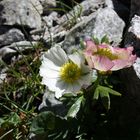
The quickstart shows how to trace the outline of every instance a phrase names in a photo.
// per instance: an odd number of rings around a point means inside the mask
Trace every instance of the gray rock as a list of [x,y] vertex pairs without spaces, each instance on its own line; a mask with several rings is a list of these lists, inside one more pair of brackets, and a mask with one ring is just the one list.
[[[110,41],[112,41],[117,45],[121,42],[122,38],[123,31],[125,26],[125,24],[122,19],[119,18],[119,17],[113,9],[105,8],[106,9],[102,9],[97,12],[96,19],[93,30],[92,30],[92,34],[96,35],[99,38],[104,37],[102,36],[107,35],[109,37]],[[88,29],[92,29],[93,28],[91,27]]]
[[47,27],[48,30],[47,26],[46,28],[36,29],[30,31],[31,38],[35,41],[39,41],[42,37],[43,35],[44,37],[44,33]]
[[126,32],[125,44],[126,47],[130,45],[132,45],[134,48],[137,55],[140,56],[140,29],[139,31],[140,27],[140,16],[135,15],[132,19],[130,25],[130,27],[128,29],[127,34]]
[[0,49],[0,62],[7,54],[11,54],[16,53],[16,51],[12,49],[7,47],[4,47]]
[[107,7],[114,9],[114,3],[113,5],[114,0],[105,0],[105,5],[106,3]]
[[[4,80],[5,80],[7,75],[6,70],[8,69],[5,68],[1,70],[0,71],[0,85],[1,83],[2,84]],[[1,88],[1,85],[0,86]]]
[[67,33],[65,30],[63,31],[62,31],[58,33],[49,35],[49,32],[48,35],[43,37],[43,38],[48,45],[51,46],[57,43],[62,43]]
[[56,5],[56,0],[39,0],[43,7],[43,14],[46,15],[50,14],[53,10],[50,8],[55,8],[57,4]]
[[55,114],[60,115],[61,115],[61,116],[66,114],[66,106],[61,102],[57,99],[55,97],[54,93],[50,91],[47,89],[46,90],[43,96],[42,102],[39,107],[39,110],[42,111],[53,111]]
[[10,62],[14,56],[15,55],[17,54],[17,51],[20,55],[20,52],[24,51],[28,49],[33,49],[33,45],[37,45],[37,42],[22,41],[18,42],[15,42],[10,45],[6,46],[4,46],[4,47],[0,49],[0,60],[4,60],[6,62],[10,61],[9,62],[10,64]]
[[21,41],[19,42],[15,42],[8,46],[6,46],[4,47],[10,48],[19,52],[22,51],[26,50],[27,49],[33,49],[33,46],[37,45],[38,42],[32,41],[33,42],[27,41]]
[[43,11],[42,7],[39,1],[37,0],[5,0],[1,0],[0,3],[0,25],[16,25],[27,26],[31,28],[40,28],[41,26],[41,17],[40,15]]
[[136,74],[140,80],[140,58],[138,57],[135,64],[133,65],[134,71],[135,69]]
[[[2,26],[3,30],[7,31],[2,33],[4,34],[0,34],[0,48],[5,45],[8,45],[14,42],[22,41],[25,40],[24,34],[19,30],[14,28],[9,30],[6,29],[6,26],[5,28],[5,30]],[[1,26],[0,28],[1,30]]]
[[53,12],[47,16],[43,16],[42,18],[44,22],[44,26],[47,26],[49,28],[53,27],[54,21],[56,24],[59,19],[58,18],[58,13],[57,12]]
[[60,26],[58,25],[49,29],[46,29],[44,34],[43,39],[44,39],[46,43],[50,45],[50,44],[59,43],[64,40],[65,35],[68,33],[65,29],[65,28],[62,27],[64,26]]
[[77,48],[80,41],[80,39],[86,36],[91,36],[95,35],[96,37],[101,38],[105,35],[107,35],[108,36],[110,41],[112,41],[114,45],[119,45],[122,39],[123,30],[125,26],[125,23],[119,17],[113,9],[107,7],[107,8],[97,10],[97,11],[93,13],[89,16],[84,18],[83,21],[75,25],[69,32],[66,36],[65,40],[64,41],[64,49],[66,49],[68,53],[69,52],[73,50],[69,50],[73,47],[75,48],[77,45]]

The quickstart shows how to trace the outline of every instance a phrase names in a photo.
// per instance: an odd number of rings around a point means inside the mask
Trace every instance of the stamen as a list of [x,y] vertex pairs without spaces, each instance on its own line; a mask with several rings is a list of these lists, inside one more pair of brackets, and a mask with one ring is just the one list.
[[98,48],[97,52],[94,52],[94,54],[99,54],[97,55],[105,56],[112,60],[117,59],[119,57],[117,56],[114,54],[113,54],[109,48]]
[[78,66],[78,65],[72,62],[68,62],[66,63],[61,67],[60,71],[60,75],[61,79],[68,83],[72,83],[76,81],[78,78],[79,80],[79,78],[81,75],[81,70]]

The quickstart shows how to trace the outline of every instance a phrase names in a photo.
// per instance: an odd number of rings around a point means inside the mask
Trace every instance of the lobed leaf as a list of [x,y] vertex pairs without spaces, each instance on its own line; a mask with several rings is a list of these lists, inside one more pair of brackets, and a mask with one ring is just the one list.
[[71,117],[72,118],[76,117],[76,116],[80,109],[82,101],[83,101],[84,97],[82,96],[80,97],[76,100],[76,101],[71,107],[68,112],[67,117]]
[[30,131],[36,134],[39,134],[44,133],[48,130],[53,130],[55,126],[55,116],[51,111],[47,111],[45,112],[40,113],[35,119],[34,117],[34,119],[31,126]]

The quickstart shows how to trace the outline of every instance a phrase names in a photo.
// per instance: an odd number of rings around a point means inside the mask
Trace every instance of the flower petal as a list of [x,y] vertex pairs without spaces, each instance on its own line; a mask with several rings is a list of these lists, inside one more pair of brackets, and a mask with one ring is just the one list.
[[62,98],[62,91],[61,90],[57,90],[59,91],[55,92],[55,96],[58,100],[61,96]]
[[94,63],[94,68],[97,70],[103,71],[107,71],[111,69],[114,65],[114,64],[111,60],[104,56],[94,55],[93,57],[92,55],[92,60]]
[[120,48],[116,47],[115,49],[114,47],[114,52],[113,53],[118,56],[118,59],[128,59],[131,54],[132,54],[132,49],[133,51],[132,47],[130,48]]
[[55,65],[60,66],[61,66],[68,61],[68,58],[66,54],[62,48],[60,47],[54,47],[50,49],[49,49],[47,53],[46,52],[45,57],[52,61]]
[[128,66],[132,66],[136,60],[137,58],[137,56],[136,55],[132,55],[129,57]]
[[136,55],[132,55],[131,57],[130,55],[130,58],[124,60],[122,59],[113,60],[114,66],[110,69],[113,71],[114,71],[128,67],[132,66],[136,59]]
[[113,71],[115,71],[126,67],[127,65],[127,60],[124,60],[119,59],[112,61],[114,62],[114,66],[110,69]]
[[92,68],[88,68],[90,67],[84,64],[81,64],[82,75],[89,73],[90,73],[91,69]]
[[74,92],[79,92],[81,90],[81,86],[77,81],[76,84],[74,82],[72,86],[73,86],[73,92],[76,93]]
[[60,77],[59,72],[60,71],[53,70],[46,67],[42,65],[40,68],[40,72],[39,70],[40,76],[48,78],[59,78]]
[[40,65],[53,70],[58,70],[59,72],[60,67],[58,66],[52,61],[44,56],[41,58],[43,58],[42,63],[42,65]]
[[65,89],[64,93],[73,93],[73,96],[76,92],[80,91],[81,87],[81,85],[77,82],[73,83],[67,84],[67,88]]
[[43,77],[42,80],[42,84],[46,85],[47,86],[49,90],[53,91],[57,90],[58,87],[55,86],[58,80],[57,78],[51,79],[53,78],[49,78]]
[[89,73],[89,74],[81,76],[79,80],[78,78],[78,82],[81,86],[81,87],[85,85],[88,86],[91,84],[92,80],[92,73]]
[[69,55],[70,60],[72,61],[80,67],[81,64],[85,62],[85,59],[83,55],[78,53],[74,53],[74,54]]
[[86,40],[85,42],[87,47],[86,50],[87,53],[92,54],[92,53],[97,51],[97,47],[95,43],[91,40]]

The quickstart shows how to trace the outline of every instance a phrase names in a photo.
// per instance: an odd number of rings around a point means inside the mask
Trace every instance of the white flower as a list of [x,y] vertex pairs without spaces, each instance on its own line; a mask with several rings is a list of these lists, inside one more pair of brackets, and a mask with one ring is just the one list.
[[42,64],[40,68],[40,74],[42,77],[42,84],[45,84],[48,88],[50,90],[54,92],[55,92],[56,99],[57,98],[61,97],[63,94],[68,93],[74,93],[80,91],[81,87],[84,85],[90,85],[92,80],[91,78],[92,76],[89,67],[84,64],[85,60],[83,56],[78,53],[72,54],[68,56],[66,54],[62,48],[60,47],[54,47],[50,49],[43,55]]

